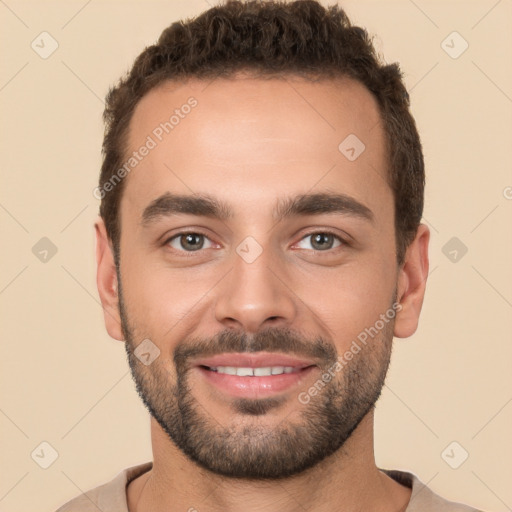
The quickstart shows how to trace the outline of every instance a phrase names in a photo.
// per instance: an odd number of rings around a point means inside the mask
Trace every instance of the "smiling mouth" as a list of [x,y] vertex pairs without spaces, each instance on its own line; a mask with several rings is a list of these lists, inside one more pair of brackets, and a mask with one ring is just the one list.
[[298,393],[305,380],[310,380],[312,372],[319,369],[316,364],[298,363],[293,366],[276,365],[276,364],[260,366],[254,364],[250,366],[248,361],[244,361],[242,366],[232,366],[217,364],[200,364],[195,367],[198,374],[208,387],[233,398],[241,398],[257,400],[287,393],[292,397],[294,390]]

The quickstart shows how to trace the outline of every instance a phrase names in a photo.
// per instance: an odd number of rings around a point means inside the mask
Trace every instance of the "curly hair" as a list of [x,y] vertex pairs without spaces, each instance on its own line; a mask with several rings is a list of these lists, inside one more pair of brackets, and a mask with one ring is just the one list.
[[[347,77],[357,80],[365,86],[377,100],[385,134],[387,155],[387,179],[394,196],[397,263],[403,263],[406,249],[414,238],[422,217],[425,181],[422,148],[414,119],[409,110],[409,96],[402,80],[402,73],[397,63],[387,64],[381,62],[365,29],[352,25],[343,9],[336,5],[325,7],[315,0],[300,0],[289,2],[277,0],[257,1],[227,0],[224,4],[213,7],[194,18],[175,22],[163,31],[156,44],[147,47],[136,59],[132,67],[107,94],[104,113],[105,131],[102,150],[103,159],[99,183],[101,190],[123,164],[126,155],[129,124],[136,106],[142,97],[155,87],[168,80],[209,79],[234,76],[238,71],[248,71],[255,77],[297,75],[312,80]],[[100,212],[117,256],[119,255],[120,225],[118,212],[123,188],[123,180],[101,196]]]

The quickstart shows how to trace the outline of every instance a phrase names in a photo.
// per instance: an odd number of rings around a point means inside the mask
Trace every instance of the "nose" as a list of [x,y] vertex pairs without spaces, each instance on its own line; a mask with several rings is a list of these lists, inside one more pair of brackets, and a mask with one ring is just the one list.
[[218,298],[215,305],[215,319],[228,328],[242,329],[246,332],[254,333],[266,327],[288,327],[293,323],[297,313],[297,298],[286,282],[285,274],[270,256],[270,249],[265,249],[255,261],[249,262],[237,254],[234,255],[234,264],[232,269],[217,288]]

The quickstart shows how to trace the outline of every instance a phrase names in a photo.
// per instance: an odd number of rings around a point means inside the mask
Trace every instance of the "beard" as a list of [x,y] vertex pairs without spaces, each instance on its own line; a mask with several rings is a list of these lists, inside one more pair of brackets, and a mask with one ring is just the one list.
[[[122,296],[121,283],[118,275],[120,315],[128,361],[138,394],[150,413],[177,448],[203,469],[225,477],[256,480],[287,478],[301,473],[325,460],[339,450],[349,438],[361,421],[373,408],[381,393],[390,361],[393,335],[394,319],[385,324],[384,328],[349,361],[344,361],[343,367],[305,404],[299,401],[297,395],[252,399],[232,399],[228,404],[239,420],[224,426],[201,405],[200,397],[194,396],[190,381],[191,357],[206,357],[225,352],[255,352],[262,351],[286,353],[322,361],[321,368],[325,371],[339,360],[334,344],[321,338],[307,339],[290,328],[267,328],[250,337],[243,332],[226,329],[210,339],[201,338],[184,340],[175,347],[173,355],[174,368],[168,369],[162,357],[158,357],[147,367],[134,354],[137,342],[143,339],[130,323]],[[286,415],[278,424],[271,426],[262,424],[269,412],[293,400],[297,403],[293,421]]]

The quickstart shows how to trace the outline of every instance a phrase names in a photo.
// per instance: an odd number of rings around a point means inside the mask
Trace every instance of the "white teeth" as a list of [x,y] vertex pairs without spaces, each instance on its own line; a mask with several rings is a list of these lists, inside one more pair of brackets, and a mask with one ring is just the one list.
[[272,370],[274,370],[270,367],[263,367],[261,368],[254,368],[254,376],[268,376],[272,374],[273,373]]
[[234,367],[219,367],[217,370],[222,373],[224,373],[232,375],[236,375],[237,373],[237,369]]
[[231,375],[244,376],[262,376],[279,375],[285,373],[292,373],[295,369],[292,367],[285,367],[281,366],[269,367],[249,368],[245,367],[236,367],[221,366],[217,367],[212,367],[209,369],[217,372]]
[[236,374],[239,376],[253,376],[253,369],[251,368],[237,368],[236,370]]

